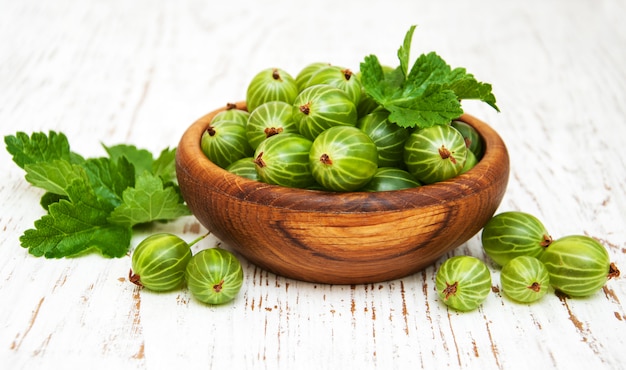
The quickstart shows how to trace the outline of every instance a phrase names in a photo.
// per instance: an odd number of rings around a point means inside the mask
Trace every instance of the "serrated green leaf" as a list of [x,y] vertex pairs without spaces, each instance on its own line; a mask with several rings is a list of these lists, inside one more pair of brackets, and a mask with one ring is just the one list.
[[498,111],[494,96],[491,91],[491,85],[479,82],[462,68],[452,69],[440,56],[433,52],[420,55],[409,70],[408,67],[410,55],[411,42],[415,26],[411,26],[405,36],[404,41],[398,52],[400,66],[391,72],[384,73],[376,55],[367,55],[361,65],[361,80],[365,93],[390,113],[389,120],[403,127],[427,127],[437,124],[448,124],[451,120],[459,117],[463,112],[460,101],[466,99],[478,99],[488,104]]
[[165,184],[170,183],[177,183],[176,172],[175,158],[176,154],[176,148],[167,148],[162,150],[158,157],[154,161],[152,165],[152,173],[161,178]]
[[134,186],[135,180],[135,170],[133,166],[126,157],[122,156],[115,160],[104,157],[100,158],[91,158],[86,160],[83,167],[89,179],[91,185],[98,198],[109,203],[114,207],[118,206],[122,201],[123,192],[128,188]]
[[103,146],[112,161],[116,161],[121,157],[125,157],[134,166],[136,174],[140,174],[146,171],[152,171],[152,168],[154,160],[153,155],[150,151],[143,149],[138,149],[135,145],[120,144],[112,146]]
[[400,63],[400,68],[404,76],[407,76],[409,69],[410,58],[410,54],[412,39],[416,26],[412,25],[409,29],[406,34],[402,45],[398,51],[398,56]]
[[66,136],[62,133],[57,133],[51,130],[48,135],[42,132],[38,132],[32,133],[30,137],[25,132],[18,132],[14,135],[4,136],[7,151],[13,156],[13,160],[19,167],[24,168],[28,164],[51,161],[57,159],[70,161],[71,159],[69,143]]
[[49,213],[35,222],[35,229],[26,230],[20,239],[22,247],[27,248],[31,254],[48,258],[57,258],[75,256],[92,249],[100,251],[106,257],[120,257],[126,254],[130,245],[131,229],[126,226],[109,223],[107,219],[113,208],[109,203],[100,201],[86,179],[79,178],[74,180],[67,188],[69,200],[63,199],[49,205]]
[[180,197],[175,188],[171,187],[165,187],[161,178],[145,170],[141,175],[137,177],[134,188],[129,188],[123,192],[123,202],[110,214],[109,221],[116,224],[131,226],[144,223],[160,220],[169,220],[190,214],[189,209],[185,205],[181,203]]
[[55,194],[67,196],[67,188],[75,179],[82,178],[86,178],[86,174],[80,166],[72,164],[65,159],[54,159],[47,162],[40,161],[40,162],[29,163],[24,166],[26,172],[25,179],[34,186],[38,187]]
[[398,99],[384,107],[390,112],[389,121],[394,122],[402,127],[413,127],[416,125],[421,128],[429,127],[434,125],[445,124],[460,116],[463,112],[458,101],[454,98],[455,94],[450,90],[444,90],[440,85],[430,85],[417,99],[411,99],[408,97],[402,100]]

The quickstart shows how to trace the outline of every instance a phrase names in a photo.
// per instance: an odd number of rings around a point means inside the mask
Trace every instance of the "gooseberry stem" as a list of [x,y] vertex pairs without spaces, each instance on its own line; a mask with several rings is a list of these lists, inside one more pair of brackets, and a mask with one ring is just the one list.
[[206,237],[212,232],[208,231],[207,233],[197,238],[191,242],[189,243],[189,247],[193,247],[192,246]]

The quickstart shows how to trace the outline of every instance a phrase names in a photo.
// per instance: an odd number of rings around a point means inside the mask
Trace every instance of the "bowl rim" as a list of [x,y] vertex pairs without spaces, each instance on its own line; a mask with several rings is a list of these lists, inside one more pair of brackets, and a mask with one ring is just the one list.
[[[176,153],[177,171],[186,171],[187,176],[193,178],[198,185],[207,186],[225,196],[235,198],[242,202],[248,202],[275,208],[281,208],[303,212],[340,214],[344,213],[395,212],[411,208],[428,207],[446,202],[453,195],[456,202],[475,193],[494,180],[494,166],[506,166],[505,171],[508,177],[509,169],[509,158],[507,148],[498,133],[486,123],[469,114],[465,113],[458,118],[476,129],[484,142],[484,153],[476,165],[468,171],[451,179],[408,189],[378,192],[355,191],[351,192],[338,192],[293,188],[269,184],[235,175],[216,165],[205,156],[200,145],[202,133],[213,117],[223,111],[230,109],[248,110],[245,101],[239,101],[235,103],[229,103],[202,116],[187,128],[180,140]],[[190,173],[203,173],[202,178],[195,178]],[[411,198],[411,203],[403,202],[402,198]],[[207,175],[211,177],[212,182],[206,182]]]

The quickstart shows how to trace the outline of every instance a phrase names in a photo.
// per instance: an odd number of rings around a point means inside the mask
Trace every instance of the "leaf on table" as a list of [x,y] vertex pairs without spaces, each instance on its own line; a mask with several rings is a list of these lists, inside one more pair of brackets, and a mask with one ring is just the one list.
[[144,149],[140,149],[133,145],[121,144],[111,146],[107,146],[103,145],[111,160],[116,161],[121,157],[125,157],[135,168],[136,174],[140,174],[146,171],[152,171],[153,162],[154,162],[153,154],[149,151]]
[[135,180],[135,168],[126,157],[120,157],[116,159],[103,158],[91,158],[86,160],[83,167],[89,179],[91,185],[95,193],[99,199],[107,201],[115,207],[122,203],[123,192],[128,188],[134,186]]
[[79,166],[71,163],[65,159],[55,159],[47,162],[43,161],[29,163],[24,166],[24,170],[26,171],[25,178],[32,185],[43,189],[49,192],[60,195],[68,195],[66,190],[73,181],[80,178],[86,178],[87,176],[84,170]]
[[108,202],[99,200],[95,193],[84,178],[77,178],[67,187],[67,191],[69,200],[63,199],[49,205],[49,213],[35,222],[35,229],[26,230],[20,239],[22,247],[27,248],[31,254],[48,258],[58,258],[75,256],[96,248],[102,255],[109,257],[120,257],[126,254],[129,247],[131,235],[131,229],[127,226],[109,223],[107,219],[113,208]]
[[123,192],[123,201],[111,214],[109,221],[116,224],[132,226],[143,223],[155,221],[169,220],[190,214],[189,209],[182,202],[179,194],[173,186],[164,186],[163,182],[161,178],[145,170],[141,175],[137,177],[134,188],[129,188]]
[[7,151],[11,154],[15,163],[20,167],[24,169],[27,164],[52,161],[57,159],[71,161],[77,155],[70,152],[70,147],[66,136],[62,133],[50,131],[48,135],[42,132],[38,132],[32,133],[30,137],[25,132],[18,132],[14,135],[4,136]]
[[167,148],[163,150],[155,160],[152,165],[152,173],[160,177],[163,181],[163,183],[177,183],[175,163],[176,148]]

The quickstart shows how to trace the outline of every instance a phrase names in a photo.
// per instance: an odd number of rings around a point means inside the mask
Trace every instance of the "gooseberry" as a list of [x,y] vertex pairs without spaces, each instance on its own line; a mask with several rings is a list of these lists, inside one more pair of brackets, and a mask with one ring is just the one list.
[[131,269],[129,273],[129,280],[136,285],[155,291],[168,291],[179,287],[183,284],[185,276],[185,271],[187,264],[191,259],[192,255],[190,247],[205,236],[198,238],[189,244],[179,237],[169,233],[159,233],[147,237],[138,244],[133,251],[131,259]]
[[272,136],[261,142],[257,148],[254,155],[254,164],[260,181],[270,184],[298,188],[307,188],[315,183],[311,170],[309,162],[309,154],[312,145],[312,141],[298,134],[289,133]]
[[491,274],[485,263],[479,259],[475,257],[463,255],[464,256],[455,256],[445,260],[439,268],[436,274],[436,287],[439,298],[448,306],[459,311],[470,311],[476,309],[487,297],[491,289]]
[[209,124],[201,136],[201,148],[203,152],[210,160],[221,168],[225,168],[236,160],[246,157],[252,156],[253,150],[249,144],[246,134],[246,127],[234,121],[228,120],[220,120]]
[[436,125],[429,127],[419,129],[411,133],[405,143],[404,150],[404,161],[409,172],[415,176],[422,183],[428,184],[445,180],[456,176],[460,174],[465,164],[467,148],[464,140],[461,134],[455,129],[448,125]]
[[263,103],[270,101],[283,101],[292,104],[299,91],[295,79],[287,72],[279,68],[267,68],[256,74],[249,83],[246,93],[246,97],[247,111],[252,112]]
[[477,159],[482,158],[484,147],[483,141],[480,135],[476,129],[472,126],[463,121],[457,120],[451,121],[451,126],[459,131],[463,137],[467,148],[472,152],[473,152]]
[[298,133],[298,129],[293,118],[293,113],[292,106],[286,102],[278,101],[272,101],[261,104],[249,116],[246,127],[246,134],[250,145],[254,150],[264,140],[269,137],[277,134],[286,133]]
[[195,254],[191,259],[187,265],[185,273],[187,281],[188,289],[195,298],[204,303],[217,305],[232,301],[237,295],[243,283],[243,270],[240,262],[232,253],[222,248],[217,247],[202,250]]
[[404,167],[403,159],[404,149],[404,145],[410,133],[408,129],[391,122],[388,120],[389,112],[385,110],[377,110],[360,118],[357,122],[356,126],[368,135],[375,142],[378,152],[378,163],[379,167]]
[[370,181],[359,190],[364,191],[374,192],[399,190],[417,187],[421,185],[412,175],[405,170],[393,167],[379,167]]
[[525,255],[538,258],[552,242],[552,238],[541,221],[532,215],[524,212],[514,211],[510,211],[501,213],[491,218],[484,226],[481,236],[483,249],[488,256],[498,265],[503,266],[509,261],[515,257]]
[[611,263],[608,252],[603,245],[593,238],[582,235],[570,235],[558,239],[551,243],[540,258],[549,272],[551,285],[557,290],[571,297],[584,297],[592,295],[603,287],[608,279],[619,275],[619,271],[615,265]]
[[256,169],[253,157],[246,157],[238,160],[230,164],[226,169],[228,171],[236,175],[252,180],[259,181],[259,177]]
[[513,300],[518,302],[527,303],[535,302],[543,297],[547,292],[550,285],[550,280],[548,271],[544,264],[537,258],[529,256],[519,256],[510,260],[502,269],[500,275],[500,281],[504,294]]
[[356,105],[360,102],[362,86],[358,78],[350,69],[337,66],[328,66],[315,72],[304,86],[304,88],[316,85],[329,85],[338,88],[346,93],[346,94],[352,101]]
[[313,141],[320,133],[329,128],[335,126],[355,126],[357,121],[357,115],[356,106],[342,90],[328,85],[314,85],[303,90],[296,98],[293,104],[293,115],[300,134]]
[[326,189],[334,191],[355,191],[367,184],[376,173],[378,157],[376,146],[369,136],[357,128],[350,126],[336,126],[328,129],[317,136],[312,145],[309,156],[309,161],[312,174],[315,180]]

